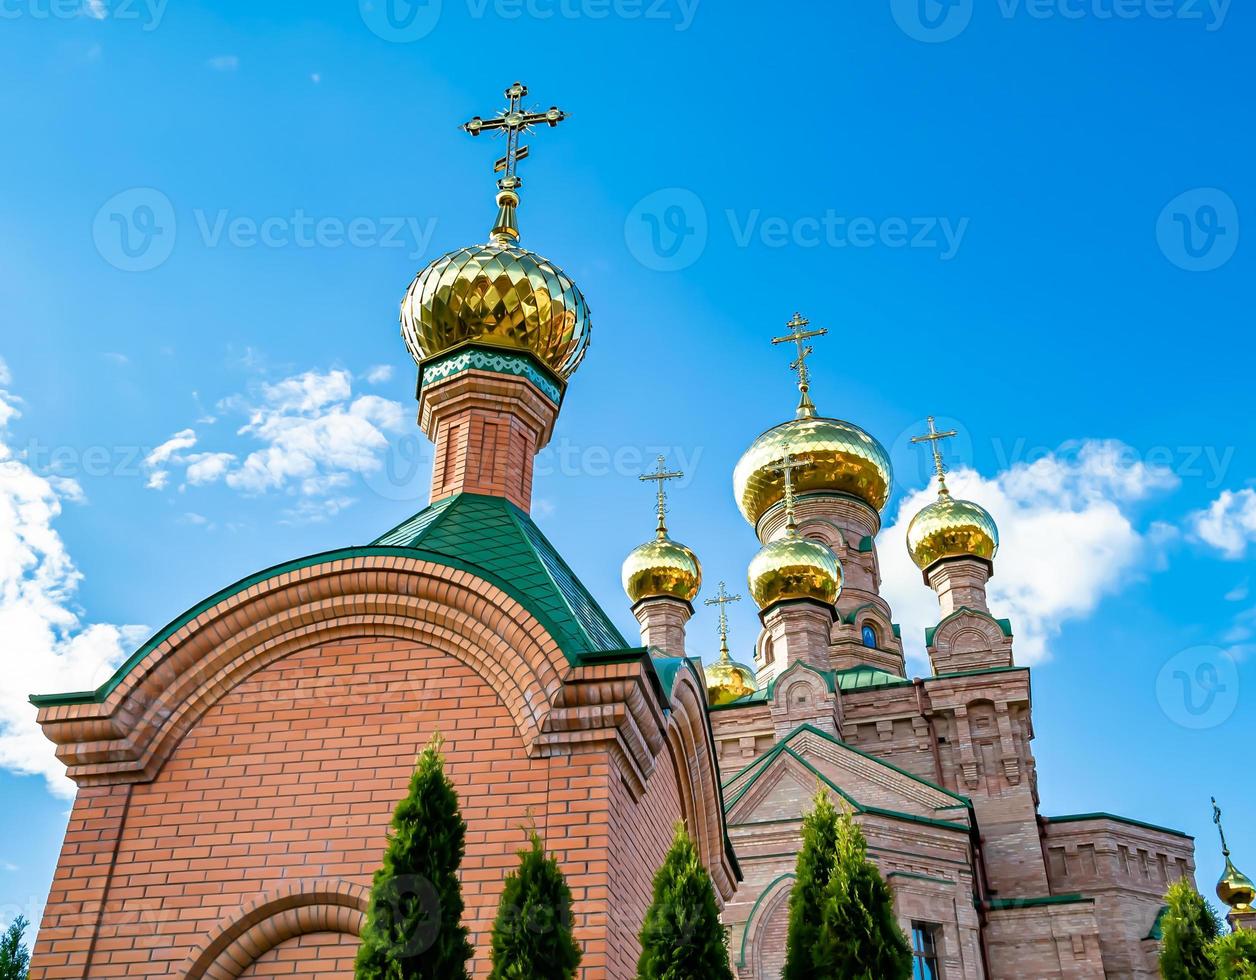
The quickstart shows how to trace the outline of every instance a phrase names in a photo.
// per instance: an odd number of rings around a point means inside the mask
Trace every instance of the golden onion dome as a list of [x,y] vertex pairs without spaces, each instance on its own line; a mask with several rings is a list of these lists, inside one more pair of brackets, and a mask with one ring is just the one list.
[[622,565],[622,584],[632,603],[648,598],[670,597],[690,602],[698,595],[702,578],[700,564],[694,552],[687,547],[666,537],[659,537],[635,548],[629,554]]
[[1225,868],[1216,888],[1216,893],[1221,901],[1234,911],[1247,912],[1256,898],[1256,887],[1250,879],[1235,867],[1227,854]]
[[876,439],[854,424],[842,420],[812,416],[787,421],[761,434],[739,460],[734,472],[734,494],[743,515],[753,525],[784,496],[784,479],[777,467],[786,450],[810,464],[794,475],[795,493],[839,492],[853,495],[879,511],[889,499],[892,483],[892,467],[886,450]]
[[729,703],[754,692],[757,688],[754,670],[747,665],[735,662],[725,657],[704,667],[704,671],[708,695],[708,702],[712,707]]
[[840,563],[834,552],[824,544],[804,539],[793,533],[767,543],[751,561],[748,573],[750,591],[760,609],[785,600],[810,599],[829,604],[835,603],[842,587],[842,572]]
[[944,490],[937,500],[924,507],[911,521],[906,534],[907,548],[914,563],[923,570],[944,558],[973,557],[991,560],[996,556],[999,543],[998,530],[992,517],[984,508],[973,502],[954,498]]
[[414,278],[401,304],[402,335],[415,361],[421,362],[470,343],[530,353],[564,381],[574,372],[588,348],[591,330],[589,310],[584,297],[572,279],[546,259],[519,246],[514,211],[519,199],[513,191],[505,190],[498,194],[499,216],[488,243],[452,251],[434,260]]

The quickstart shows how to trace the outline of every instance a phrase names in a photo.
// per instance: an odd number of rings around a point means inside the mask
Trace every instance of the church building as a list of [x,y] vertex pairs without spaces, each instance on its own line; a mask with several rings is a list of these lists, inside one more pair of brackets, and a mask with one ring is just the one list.
[[[1031,671],[1015,662],[1015,625],[987,603],[987,581],[997,572],[998,532],[989,512],[947,490],[941,433],[932,423],[917,439],[934,450],[937,498],[911,521],[907,547],[938,602],[937,624],[926,632],[930,676],[908,678],[899,628],[881,586],[877,538],[893,481],[885,447],[856,423],[826,416],[810,394],[808,320],[796,314],[775,342],[797,356],[799,404],[782,403],[782,422],[752,440],[731,475],[734,497],[761,548],[749,565],[747,591],[763,622],[750,664],[732,659],[724,612],[737,589],[703,589],[700,561],[667,527],[663,491],[672,474],[660,459],[656,532],[623,562],[623,581],[641,636],[625,638],[595,599],[530,517],[533,459],[549,441],[590,340],[590,311],[577,284],[555,264],[519,244],[521,134],[563,121],[562,110],[527,111],[517,82],[502,113],[463,128],[506,137],[495,219],[486,242],[448,252],[418,273],[401,302],[402,335],[418,366],[418,424],[435,445],[430,505],[373,540],[285,562],[230,585],[185,611],[147,641],[96,691],[33,697],[41,726],[79,788],[33,957],[32,979],[117,977],[238,978],[320,977],[350,980],[371,879],[418,752],[439,731],[469,833],[461,874],[476,977],[487,974],[489,933],[503,882],[533,820],[572,888],[583,977],[633,978],[652,880],[680,820],[688,827],[721,901],[735,977],[779,978],[803,812],[820,786],[854,813],[889,886],[921,980],[1154,978],[1163,892],[1194,872],[1192,838],[1148,822],[1105,813],[1043,815],[1037,794]],[[723,625],[720,658],[704,667],[685,630],[698,600],[718,607]]]

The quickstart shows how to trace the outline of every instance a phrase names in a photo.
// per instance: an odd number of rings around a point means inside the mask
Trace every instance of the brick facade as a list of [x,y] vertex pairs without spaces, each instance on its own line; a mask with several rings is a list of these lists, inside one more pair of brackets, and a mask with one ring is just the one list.
[[[32,978],[136,976],[282,976],[320,947],[336,950],[319,969],[328,977],[351,977],[346,951],[360,928],[370,878],[383,852],[388,819],[406,789],[416,755],[434,730],[445,735],[447,766],[469,828],[461,876],[478,977],[487,973],[486,944],[504,876],[516,863],[526,825],[535,820],[571,885],[586,976],[632,976],[636,938],[654,874],[678,819],[685,819],[724,896],[732,887],[700,680],[692,670],[680,670],[664,705],[648,656],[573,669],[538,623],[511,599],[472,575],[385,555],[284,572],[222,601],[157,646],[101,704],[44,707],[41,719],[81,785],[34,955]],[[106,749],[110,727],[127,735],[125,748]]]

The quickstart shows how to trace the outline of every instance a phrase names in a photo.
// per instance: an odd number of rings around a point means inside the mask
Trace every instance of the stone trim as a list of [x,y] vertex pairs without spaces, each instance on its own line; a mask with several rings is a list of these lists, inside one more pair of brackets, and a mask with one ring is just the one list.
[[360,937],[368,906],[369,892],[365,887],[337,879],[309,879],[296,882],[256,899],[242,908],[236,916],[223,917],[210,941],[189,955],[178,975],[188,980],[235,980],[254,962],[271,949],[292,938],[315,932],[333,932]]

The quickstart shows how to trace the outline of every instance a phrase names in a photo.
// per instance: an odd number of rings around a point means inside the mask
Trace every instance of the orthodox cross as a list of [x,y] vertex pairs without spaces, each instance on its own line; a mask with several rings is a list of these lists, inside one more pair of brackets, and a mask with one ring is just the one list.
[[784,444],[782,457],[771,464],[774,471],[782,475],[784,482],[784,504],[786,515],[786,531],[791,534],[796,534],[797,530],[794,515],[794,506],[795,502],[793,476],[793,472],[809,467],[811,463],[793,456],[790,452],[789,445]]
[[719,632],[721,644],[721,661],[727,661],[731,659],[728,644],[728,623],[726,607],[728,603],[740,601],[741,595],[728,595],[725,582],[721,581],[718,586],[716,596],[705,600],[705,605],[712,606],[718,606],[719,618]]
[[791,363],[790,369],[798,372],[798,386],[801,396],[797,412],[797,417],[815,417],[816,409],[809,395],[809,373],[806,363],[806,358],[813,353],[813,348],[803,342],[809,339],[827,334],[827,327],[808,331],[809,320],[797,312],[787,324],[791,332],[783,337],[773,338],[772,343],[776,345],[793,342],[797,345],[798,357]]
[[934,416],[928,416],[927,421],[929,430],[927,434],[912,437],[911,441],[916,444],[929,443],[932,451],[936,473],[939,481],[939,494],[949,496],[949,491],[946,485],[945,476],[946,471],[940,447],[941,441],[949,438],[956,437],[958,433],[955,429],[939,432],[936,428]]
[[495,162],[494,173],[504,173],[497,183],[500,189],[506,191],[518,190],[522,182],[516,173],[517,163],[529,156],[529,146],[519,146],[520,135],[531,131],[533,126],[544,123],[553,128],[567,117],[563,110],[553,107],[543,112],[529,112],[522,109],[521,102],[528,94],[527,86],[515,81],[504,93],[509,102],[509,106],[501,110],[493,119],[485,120],[477,116],[462,125],[463,130],[474,136],[487,131],[494,131],[506,134],[506,154]]
[[1221,820],[1222,812],[1213,796],[1212,801],[1214,822],[1218,827],[1224,856],[1228,859],[1230,858],[1230,852],[1224,835],[1224,831]]
[[684,474],[680,471],[667,471],[664,456],[660,454],[657,458],[657,467],[656,471],[640,475],[639,480],[643,482],[653,481],[657,483],[657,523],[656,532],[659,539],[665,538],[667,534],[665,522],[665,515],[667,511],[666,501],[665,482],[669,480],[683,478]]

